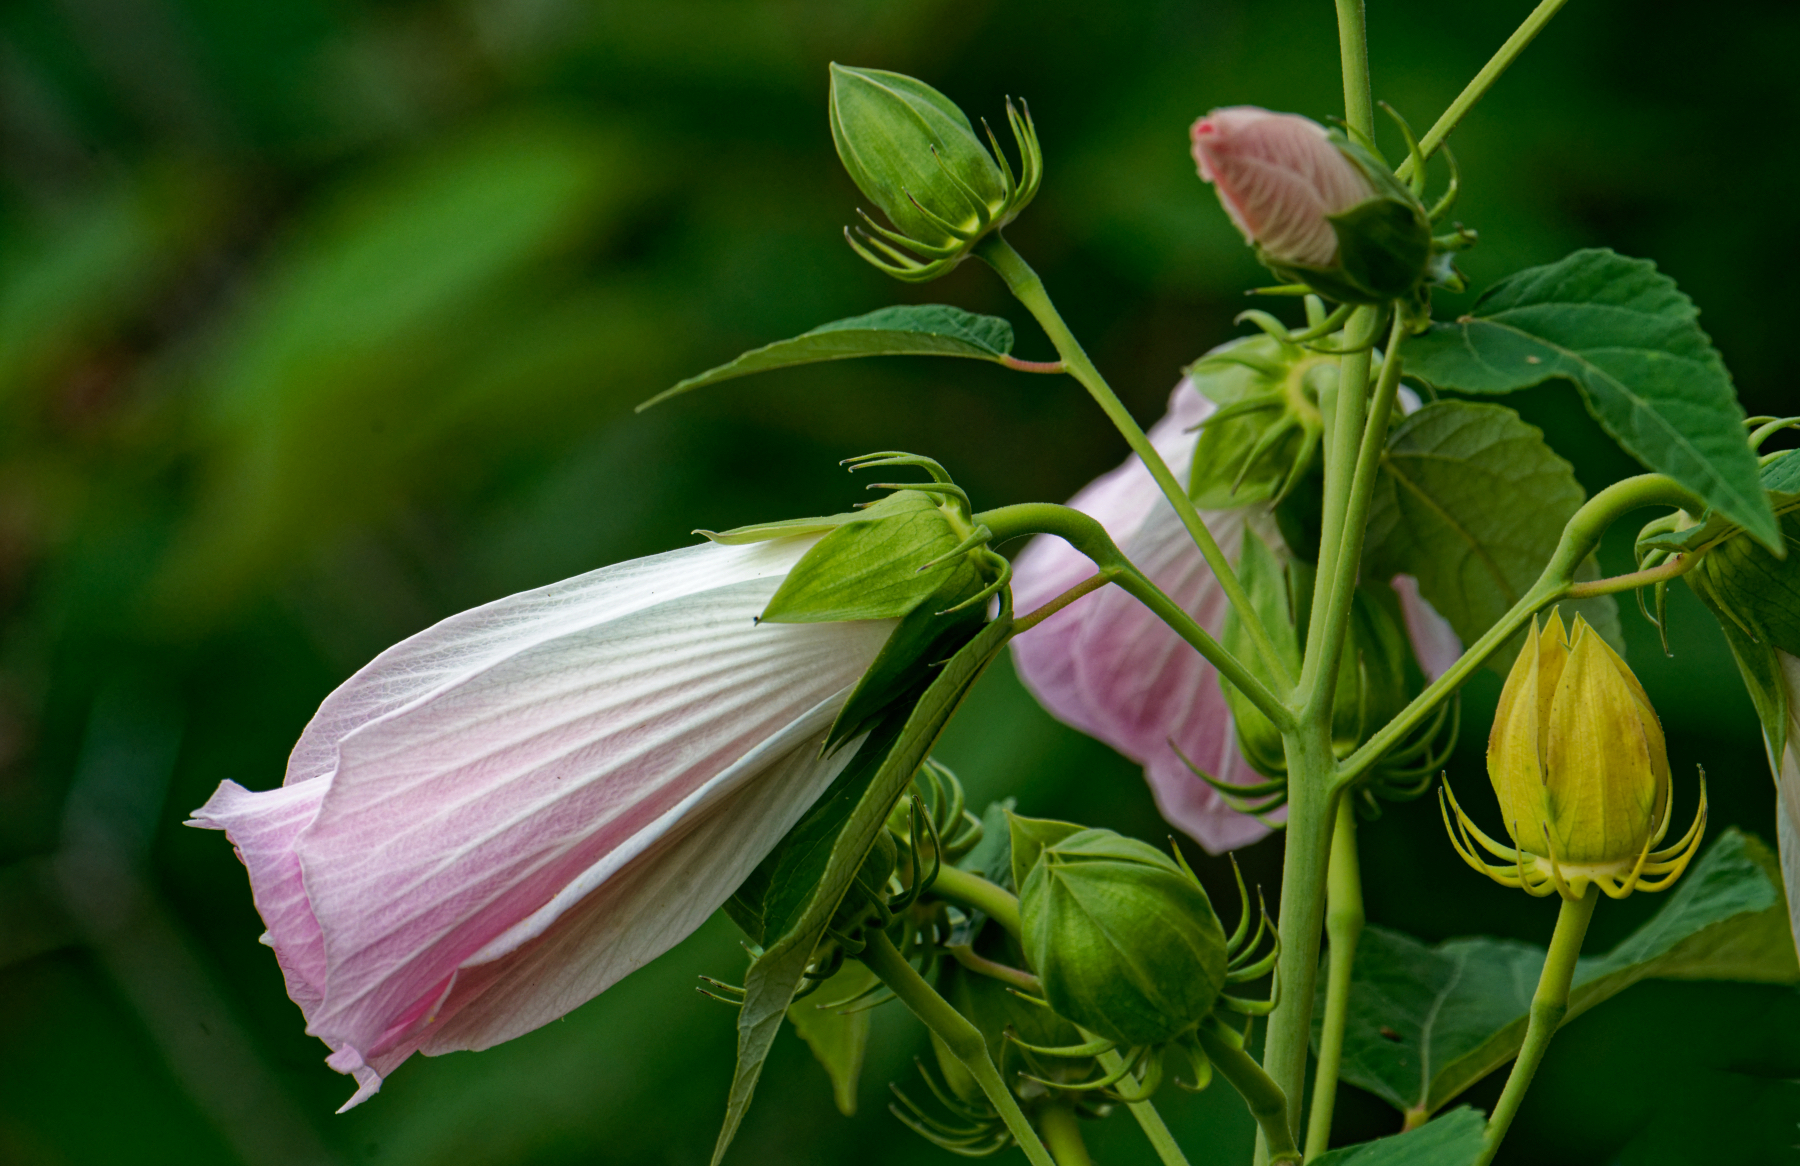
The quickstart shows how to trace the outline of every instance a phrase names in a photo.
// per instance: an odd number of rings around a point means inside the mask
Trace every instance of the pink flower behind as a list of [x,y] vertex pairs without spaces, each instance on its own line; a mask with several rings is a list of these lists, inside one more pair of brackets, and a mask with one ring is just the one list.
[[1276,261],[1328,268],[1337,259],[1339,243],[1327,216],[1339,214],[1376,196],[1376,190],[1365,175],[1331,141],[1325,128],[1301,115],[1276,113],[1256,107],[1242,106],[1215,110],[1195,122],[1191,130],[1192,152],[1203,180],[1213,183],[1226,210],[1248,241],[1258,245]]
[[[1013,640],[1014,659],[1023,682],[1052,714],[1141,764],[1164,817],[1215,854],[1261,838],[1269,829],[1254,818],[1230,810],[1214,789],[1193,774],[1170,746],[1171,740],[1196,764],[1222,780],[1246,784],[1262,780],[1241,757],[1216,671],[1180,638],[1124,592],[1109,587],[1075,603]],[[1068,504],[1100,520],[1123,550],[1151,579],[1215,635],[1221,630],[1227,605],[1213,575],[1141,461],[1134,457],[1080,491]],[[1025,613],[1093,574],[1092,563],[1060,540],[1042,536],[1031,543],[1015,563],[1015,606]],[[1191,430],[1212,412],[1214,405],[1184,379],[1171,395],[1168,413],[1150,432],[1151,441],[1184,481],[1197,435]],[[1249,509],[1205,513],[1209,527],[1229,556],[1235,554]]]
[[[1212,776],[1240,785],[1263,781],[1238,750],[1233,723],[1215,669],[1135,600],[1116,588],[1105,588],[1077,601],[1012,641],[1014,658],[1021,680],[1051,714],[1141,764],[1163,817],[1214,854],[1246,845],[1269,832],[1259,820],[1231,809],[1217,791],[1192,773],[1175,748]],[[1068,504],[1099,520],[1130,559],[1211,633],[1221,634],[1228,605],[1213,573],[1141,461],[1134,456],[1080,491]],[[1059,539],[1041,535],[1016,560],[1013,586],[1017,611],[1028,612],[1095,573],[1091,562]],[[1171,394],[1167,414],[1148,432],[1152,443],[1183,482],[1187,479],[1199,424],[1217,407],[1184,378]],[[1448,624],[1418,596],[1416,581],[1402,575],[1394,579],[1410,638],[1428,676],[1440,675],[1462,650]],[[1281,546],[1267,505],[1201,514],[1219,545],[1235,561],[1247,524],[1271,547]]]
[[819,748],[837,711],[894,626],[893,621],[758,625],[755,618],[814,538],[741,546],[704,545],[619,565],[461,613],[388,650],[328,697],[294,749],[284,786],[259,793],[226,781],[191,824],[225,830],[250,872],[253,896],[307,1031],[331,1046],[330,1065],[358,1079],[357,1104],[410,1054],[486,1048],[557,1018],[678,942],[714,912],[855,754],[854,744],[822,759]]

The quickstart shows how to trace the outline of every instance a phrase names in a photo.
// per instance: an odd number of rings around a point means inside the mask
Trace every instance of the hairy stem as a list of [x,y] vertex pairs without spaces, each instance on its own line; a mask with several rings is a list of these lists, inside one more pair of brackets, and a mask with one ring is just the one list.
[[1477,1166],[1485,1166],[1493,1160],[1555,1033],[1567,1013],[1569,991],[1583,939],[1600,893],[1599,885],[1590,883],[1580,900],[1563,900],[1543,971],[1531,1002],[1527,1031],[1502,1094],[1488,1121],[1483,1152]]
[[[1420,141],[1422,155],[1428,159],[1438,148],[1466,115],[1565,4],[1568,0],[1542,0],[1430,128]],[[1412,175],[1413,163],[1410,157],[1397,168],[1396,175],[1404,181]]]
[[1038,1126],[1047,1147],[1058,1166],[1092,1166],[1092,1159],[1088,1152],[1079,1127],[1080,1120],[1073,1107],[1065,1102],[1057,1102],[1038,1110]]
[[1693,493],[1663,474],[1645,474],[1622,480],[1602,490],[1581,507],[1566,524],[1557,549],[1533,586],[1437,680],[1428,685],[1405,709],[1338,766],[1338,785],[1345,785],[1363,773],[1423,721],[1539,610],[1571,593],[1574,572],[1594,549],[1607,528],[1620,517],[1642,507],[1669,506],[1700,513],[1706,507]]
[[1328,1150],[1356,947],[1365,922],[1356,837],[1356,818],[1350,796],[1340,795],[1329,864],[1325,929],[1329,943],[1326,997],[1305,1146],[1308,1161]]
[[1039,276],[996,230],[979,243],[973,252],[997,272],[1011,292],[1033,315],[1053,343],[1071,375],[1081,383],[1145,465],[1199,549],[1279,685],[1284,688],[1293,682],[1226,556],[1204,524],[1187,493],[1144,432],[1096,368],[1053,305]]
[[1291,1106],[1282,1089],[1237,1042],[1208,1022],[1201,1025],[1197,1032],[1199,1043],[1216,1069],[1239,1092],[1259,1126],[1262,1141],[1267,1144],[1271,1163],[1297,1163],[1302,1160],[1291,1133],[1289,1113]]
[[969,1071],[1034,1166],[1057,1166],[1030,1124],[994,1064],[980,1031],[937,993],[902,956],[883,932],[872,931],[859,958],[944,1044]]
[[[1279,730],[1294,724],[1293,712],[1255,675],[1123,555],[1099,521],[1071,508],[1052,504],[1032,503],[1003,507],[974,516],[992,531],[992,546],[1028,534],[1048,533],[1060,537],[1096,563],[1103,582],[1110,581],[1140,601],[1219,670],[1222,675],[1248,697]],[[1070,592],[1088,587],[1086,582]]]

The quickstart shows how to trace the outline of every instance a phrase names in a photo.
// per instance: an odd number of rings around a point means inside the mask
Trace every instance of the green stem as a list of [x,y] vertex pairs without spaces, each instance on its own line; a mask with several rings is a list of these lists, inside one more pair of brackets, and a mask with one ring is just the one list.
[[973,873],[944,864],[931,886],[931,893],[963,906],[983,912],[1016,939],[1021,936],[1021,924],[1018,899],[1003,888]]
[[[1128,1107],[1164,1166],[1191,1166],[1151,1100],[1146,1100],[1128,1103]],[[1124,1057],[1115,1049],[1099,1055],[1098,1060],[1103,1070],[1109,1074],[1119,1070]]]
[[1670,506],[1698,514],[1706,507],[1693,493],[1663,474],[1645,474],[1622,480],[1602,490],[1581,507],[1566,524],[1557,549],[1533,586],[1437,680],[1428,685],[1404,710],[1339,765],[1337,783],[1342,787],[1361,775],[1427,717],[1540,609],[1570,594],[1574,573],[1595,549],[1606,529],[1628,512],[1645,507]]
[[[1299,1129],[1321,937],[1327,868],[1335,810],[1331,776],[1335,762],[1327,720],[1309,722],[1299,733],[1286,739],[1286,757],[1289,773],[1289,811],[1285,837],[1280,909],[1277,917],[1283,951],[1277,969],[1280,986],[1279,1002],[1269,1018],[1262,1064],[1288,1099],[1290,1128]],[[1257,1162],[1268,1162],[1266,1142],[1259,1134]]]
[[993,231],[976,246],[973,253],[991,266],[1022,305],[1030,311],[1056,348],[1070,374],[1082,384],[1145,465],[1203,555],[1276,680],[1283,689],[1293,682],[1226,556],[1204,524],[1192,502],[1160,454],[1091,361],[1054,306],[1039,276],[998,231]]
[[1201,1025],[1197,1032],[1199,1043],[1214,1067],[1240,1093],[1258,1124],[1262,1139],[1268,1147],[1270,1163],[1298,1163],[1302,1159],[1291,1134],[1288,1099],[1283,1090],[1230,1035],[1220,1031],[1210,1021]]
[[1087,1150],[1079,1127],[1080,1119],[1071,1105],[1059,1102],[1047,1106],[1038,1111],[1038,1126],[1047,1147],[1058,1166],[1092,1166],[1092,1159]]
[[1374,126],[1374,107],[1368,62],[1364,0],[1336,0],[1341,64],[1345,102],[1345,120],[1350,127],[1372,137]]
[[980,1031],[949,1004],[908,963],[882,931],[870,931],[859,959],[930,1029],[942,1040],[946,1048],[968,1069],[1034,1166],[1056,1166],[992,1061]]
[[1279,730],[1294,725],[1293,712],[1256,676],[1124,556],[1099,521],[1073,508],[1051,504],[1032,503],[1003,507],[976,515],[975,520],[992,531],[992,546],[1028,534],[1049,533],[1061,538],[1095,562],[1102,575],[1140,601],[1195,649],[1260,709]]
[[[1428,159],[1473,107],[1565,4],[1568,0],[1542,0],[1437,120],[1420,141],[1422,155]],[[1397,168],[1396,174],[1403,181],[1411,176],[1413,165],[1410,157]]]
[[1597,884],[1590,883],[1580,900],[1563,900],[1545,963],[1530,1007],[1527,1031],[1502,1094],[1488,1121],[1484,1150],[1476,1166],[1485,1166],[1493,1160],[1553,1037],[1567,1013],[1569,992],[1580,948],[1601,891]]
[[1356,837],[1356,820],[1352,800],[1348,794],[1340,796],[1328,870],[1326,929],[1329,944],[1326,998],[1305,1147],[1308,1161],[1328,1150],[1356,947],[1365,922]]
[[[1319,572],[1324,585],[1315,593],[1313,625],[1309,628],[1306,660],[1300,684],[1306,715],[1330,719],[1338,668],[1360,568],[1368,515],[1402,369],[1401,348],[1408,331],[1396,310],[1378,384],[1360,432],[1360,443],[1333,540],[1333,561]],[[1325,606],[1319,618],[1321,596]],[[1339,408],[1344,408],[1341,389]]]

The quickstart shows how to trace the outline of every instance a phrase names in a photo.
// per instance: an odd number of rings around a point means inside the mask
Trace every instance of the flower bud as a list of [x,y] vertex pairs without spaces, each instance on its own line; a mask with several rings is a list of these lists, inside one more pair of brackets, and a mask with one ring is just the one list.
[[1214,185],[1226,210],[1264,264],[1280,276],[1309,284],[1319,293],[1342,303],[1376,303],[1408,296],[1426,278],[1433,254],[1429,220],[1416,197],[1396,180],[1385,165],[1366,150],[1305,117],[1243,106],[1215,110],[1195,123],[1191,131],[1192,150],[1202,179]]
[[[884,71],[830,65],[830,120],[836,151],[857,188],[884,213],[894,228],[890,230],[863,216],[876,237],[863,233],[867,246],[852,238],[851,245],[872,263],[896,277],[911,280],[931,279],[954,266],[983,235],[1010,222],[1034,197],[1041,174],[1041,161],[1028,114],[1022,116],[1008,103],[1008,116],[1021,151],[1021,173],[1016,178],[990,131],[993,154],[977,136],[966,115],[944,95],[912,77]],[[926,258],[924,262],[887,244],[894,243]]]
[[1567,638],[1559,616],[1553,613],[1540,632],[1535,623],[1502,691],[1488,747],[1488,770],[1514,843],[1527,852],[1569,864],[1634,864],[1655,830],[1669,796],[1670,776],[1663,733],[1642,687],[1624,662],[1579,615]]
[[1024,951],[1040,978],[1047,1001],[1057,1014],[1100,1036],[1128,1045],[1147,1045],[1169,1040],[1193,1028],[1210,1013],[1226,981],[1228,957],[1225,933],[1205,893],[1191,875],[1154,847],[1102,829],[1084,829],[1045,847],[1023,883],[1021,902]]
[[[1546,895],[1552,886],[1566,897],[1579,897],[1591,880],[1611,895],[1619,898],[1635,889],[1658,890],[1674,881],[1698,846],[1705,818],[1704,782],[1698,816],[1686,836],[1666,851],[1651,851],[1669,826],[1671,783],[1663,732],[1641,684],[1617,653],[1578,615],[1567,633],[1554,612],[1540,630],[1536,619],[1502,690],[1488,746],[1487,766],[1514,849],[1503,848],[1475,830],[1458,808],[1464,832],[1457,844],[1467,860],[1479,867],[1466,845],[1470,834],[1511,865],[1485,870],[1498,880]],[[1645,881],[1661,873],[1669,876],[1659,882]]]

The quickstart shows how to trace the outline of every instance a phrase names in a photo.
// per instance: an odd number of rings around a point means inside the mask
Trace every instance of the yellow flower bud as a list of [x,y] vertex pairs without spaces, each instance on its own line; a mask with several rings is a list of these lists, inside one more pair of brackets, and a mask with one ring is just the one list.
[[[1501,846],[1475,827],[1448,794],[1459,821],[1451,835],[1467,862],[1500,881],[1542,895],[1554,890],[1578,898],[1591,880],[1615,898],[1635,889],[1660,890],[1677,878],[1698,846],[1706,819],[1703,772],[1699,813],[1686,836],[1665,851],[1652,851],[1670,825],[1671,781],[1663,731],[1645,692],[1625,661],[1578,615],[1566,633],[1560,617],[1553,612],[1541,630],[1535,619],[1500,697],[1488,745],[1487,766],[1513,847]],[[1497,868],[1476,859],[1471,838],[1508,863]]]

